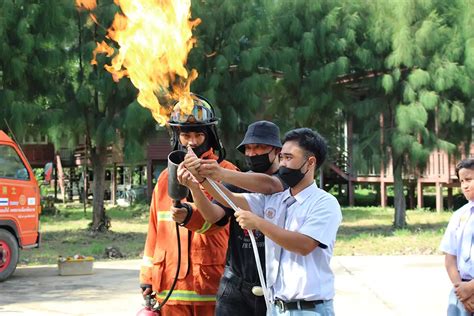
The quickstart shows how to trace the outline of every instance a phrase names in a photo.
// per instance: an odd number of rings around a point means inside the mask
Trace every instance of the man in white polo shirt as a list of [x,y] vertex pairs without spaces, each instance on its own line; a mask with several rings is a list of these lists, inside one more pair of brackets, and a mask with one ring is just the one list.
[[243,194],[245,201],[240,201],[243,209],[250,209],[253,213],[242,211],[236,212],[236,219],[242,227],[248,229],[258,229],[266,236],[267,284],[271,291],[272,297],[277,308],[273,308],[272,315],[297,315],[307,311],[314,311],[318,315],[334,315],[333,298],[335,294],[334,279],[330,264],[337,231],[342,219],[339,203],[333,196],[318,188],[314,181],[315,172],[324,162],[327,151],[326,141],[317,133],[307,128],[300,128],[288,132],[285,136],[280,158],[279,176],[290,188],[280,193],[266,195],[251,193]]
[[269,195],[254,193],[234,194],[222,187],[225,192],[242,210],[235,213],[237,220],[243,229],[258,229],[265,235],[267,284],[274,306],[269,315],[302,315],[312,311],[311,315],[334,315],[333,298],[335,294],[334,277],[330,264],[337,231],[342,219],[339,203],[333,196],[318,188],[314,180],[315,172],[324,162],[327,151],[326,141],[317,133],[307,128],[299,128],[286,133],[280,156],[279,176],[290,188],[282,192]]

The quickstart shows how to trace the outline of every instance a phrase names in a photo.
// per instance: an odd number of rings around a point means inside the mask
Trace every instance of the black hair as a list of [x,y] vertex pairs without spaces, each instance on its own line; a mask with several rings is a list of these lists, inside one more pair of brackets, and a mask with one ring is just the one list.
[[459,171],[462,169],[469,169],[474,170],[474,159],[472,158],[468,158],[460,161],[456,166],[455,171],[458,178],[459,180]]
[[324,137],[323,137],[318,133],[308,128],[299,128],[291,130],[285,134],[283,144],[289,141],[296,141],[300,147],[304,149],[308,154],[316,156],[316,170],[324,163],[327,155],[327,143]]

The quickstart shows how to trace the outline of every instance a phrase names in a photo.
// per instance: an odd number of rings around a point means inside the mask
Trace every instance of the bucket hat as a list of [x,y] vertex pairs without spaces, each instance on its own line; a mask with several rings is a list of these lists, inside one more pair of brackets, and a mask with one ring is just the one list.
[[279,127],[273,123],[268,121],[263,120],[252,123],[248,127],[246,133],[242,142],[237,148],[240,152],[245,153],[245,145],[250,144],[263,144],[268,145],[279,148],[283,148],[281,143]]

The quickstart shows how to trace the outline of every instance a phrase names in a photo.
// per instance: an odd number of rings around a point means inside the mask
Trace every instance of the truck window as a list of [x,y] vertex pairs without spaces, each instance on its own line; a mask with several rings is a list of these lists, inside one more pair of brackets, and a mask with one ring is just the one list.
[[17,153],[13,147],[4,145],[0,145],[0,178],[4,178],[20,180],[30,180],[29,174],[25,166]]

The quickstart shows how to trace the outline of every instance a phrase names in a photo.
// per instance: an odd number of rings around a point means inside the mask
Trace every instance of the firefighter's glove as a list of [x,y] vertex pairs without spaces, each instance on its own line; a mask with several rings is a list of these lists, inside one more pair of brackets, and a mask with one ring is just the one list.
[[191,206],[187,203],[182,203],[182,207],[174,207],[174,205],[171,209],[172,219],[179,224],[179,225],[184,226],[188,223],[191,218],[192,214],[193,211]]

